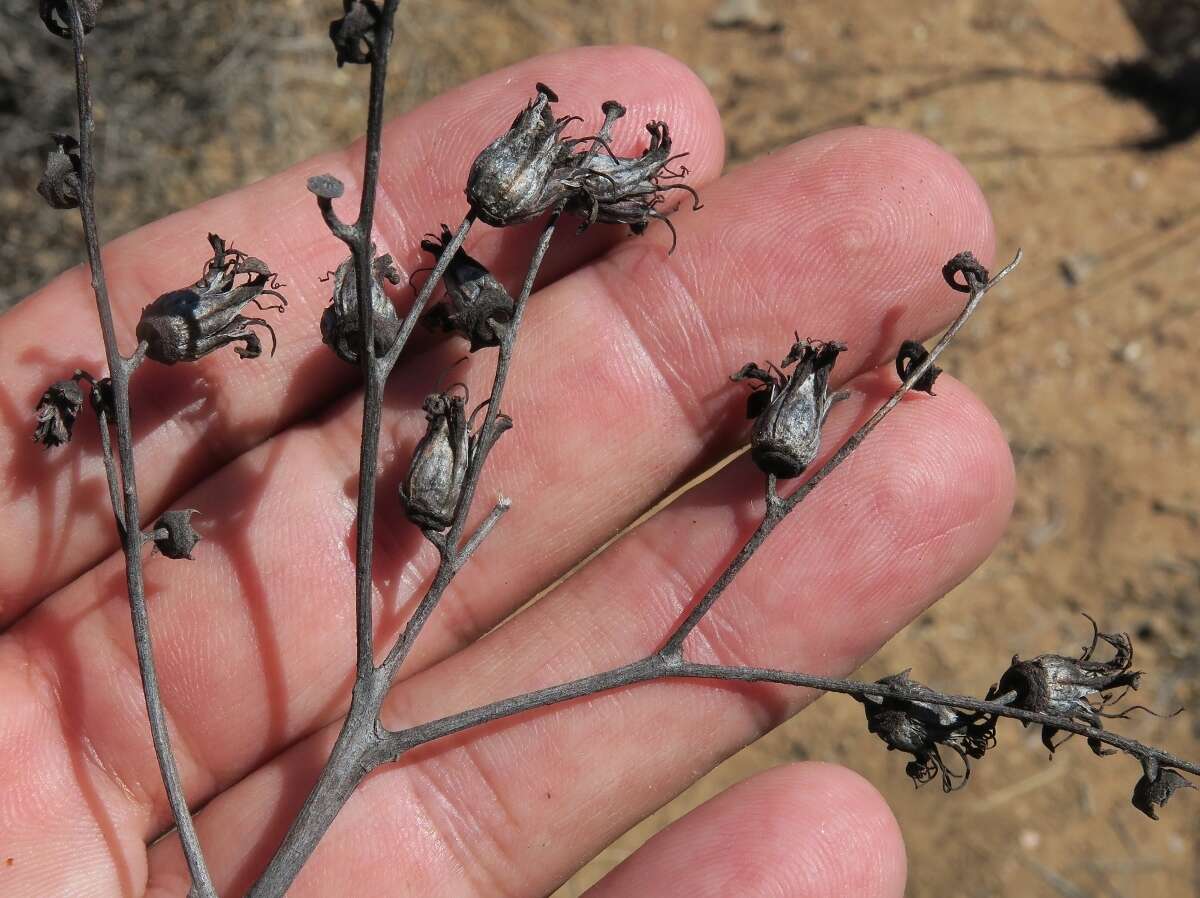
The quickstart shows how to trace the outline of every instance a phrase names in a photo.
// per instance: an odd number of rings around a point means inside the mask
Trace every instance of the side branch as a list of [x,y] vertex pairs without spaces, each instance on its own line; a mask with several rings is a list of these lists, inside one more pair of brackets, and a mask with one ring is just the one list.
[[826,477],[851,455],[875,428],[923,378],[936,360],[975,311],[987,293],[1014,270],[1022,260],[1023,254],[1019,249],[1012,261],[992,278],[984,283],[968,273],[967,278],[969,297],[963,309],[924,360],[913,368],[909,375],[892,395],[806,482],[787,498],[778,497],[776,477],[768,474],[766,508],[763,521],[706,593],[663,646],[661,651],[668,656],[681,657],[684,641],[709,611],[739,572],[780,522],[806,498]]
[[[103,268],[94,199],[95,175],[92,147],[94,121],[85,48],[84,28],[77,0],[69,0],[67,6],[75,63],[79,127],[80,189],[79,204],[92,283],[112,387],[112,403],[117,435],[117,458],[120,468],[124,508],[114,507],[125,563],[133,633],[152,739],[163,782],[193,883],[192,894],[202,898],[216,898],[216,892],[204,860],[173,753],[166,715],[159,689],[144,589],[139,504],[135,473],[129,395],[129,379],[141,360],[141,350],[128,360],[120,355]],[[112,494],[115,481],[111,468],[111,447],[107,434],[106,415],[101,415],[102,445],[105,450],[106,473]]]
[[[770,683],[797,686],[863,698],[870,696],[906,700],[914,698],[912,690],[900,687],[765,668],[726,666],[677,661],[660,653],[601,673],[507,698],[399,731],[389,732],[372,758],[373,766],[398,760],[404,753],[424,744],[509,717],[639,683],[681,678]],[[987,701],[960,695],[921,691],[920,701],[941,706],[985,713],[1054,728],[1099,741],[1132,756],[1155,759],[1160,765],[1200,775],[1200,766],[1153,747],[1068,718],[1022,710],[998,701]]]

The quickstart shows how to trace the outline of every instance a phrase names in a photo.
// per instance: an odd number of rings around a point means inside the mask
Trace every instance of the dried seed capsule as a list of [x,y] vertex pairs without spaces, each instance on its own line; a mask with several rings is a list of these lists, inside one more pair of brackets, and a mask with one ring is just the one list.
[[[733,375],[730,379],[757,381],[758,385],[747,401],[747,416],[756,419],[751,442],[751,457],[762,471],[782,478],[798,477],[811,463],[819,452],[821,429],[833,404],[849,394],[828,392],[829,375],[839,353],[845,350],[845,344],[838,342],[811,342],[797,340],[788,355],[773,372],[750,363]],[[782,371],[793,365],[794,369],[790,374]]]
[[194,509],[184,509],[164,512],[155,524],[152,532],[155,546],[165,556],[172,559],[191,559],[191,552],[201,539],[200,534],[191,526],[191,518],[198,512]]
[[[447,290],[444,302],[433,307],[423,320],[426,325],[447,332],[456,332],[468,338],[473,352],[481,348],[499,345],[500,340],[493,323],[506,324],[511,320],[514,309],[514,300],[500,282],[480,263],[460,248],[446,269],[443,281]],[[438,260],[453,237],[448,227],[442,224],[440,237],[429,234],[421,244],[422,249]]]
[[460,497],[469,461],[470,437],[465,411],[466,398],[448,391],[429,395],[423,403],[428,429],[416,447],[408,474],[400,492],[408,518],[423,529],[442,530],[451,524]]
[[[947,284],[957,291],[967,293],[974,289],[973,284],[983,285],[987,283],[989,279],[988,271],[976,258],[970,251],[964,251],[954,256],[943,266],[942,273]],[[961,272],[965,281],[961,284],[956,277]]]
[[508,131],[497,138],[474,159],[470,170],[466,191],[467,200],[480,219],[493,226],[501,227],[529,220],[548,210],[575,188],[569,182],[579,174],[572,165],[571,149],[579,141],[564,141],[561,137],[562,130],[577,117],[554,118],[549,105],[558,100],[557,95],[545,85],[537,84],[537,97],[516,118]]
[[46,448],[57,447],[70,441],[75,421],[82,407],[84,399],[82,390],[74,380],[64,380],[52,384],[44,393],[36,408],[37,416],[37,424],[33,437],[34,441],[42,443]]
[[343,0],[344,14],[342,18],[332,21],[329,27],[330,38],[335,47],[338,67],[342,67],[345,63],[358,64],[369,64],[373,62],[377,26],[381,17],[381,10],[375,0]]
[[81,187],[81,164],[78,152],[78,142],[73,136],[56,132],[52,135],[57,147],[48,154],[44,171],[36,190],[53,209],[70,209],[79,207]]
[[[359,324],[359,313],[357,281],[353,257],[342,262],[333,274],[334,285],[331,304],[325,309],[320,322],[322,339],[343,360],[353,365],[359,365],[359,354],[363,339]],[[397,285],[401,278],[390,254],[374,257],[372,287],[373,339],[376,357],[386,354],[395,342],[401,325],[394,306],[384,291],[383,280]],[[376,248],[372,245],[372,256]]]
[[[234,350],[243,358],[257,358],[263,350],[258,335],[249,328],[255,325],[265,327],[272,336],[272,355],[275,349],[275,335],[270,325],[263,319],[243,317],[240,312],[251,301],[260,309],[283,312],[287,301],[278,291],[274,273],[260,260],[226,246],[225,241],[211,233],[208,238],[214,252],[199,281],[187,288],[166,293],[144,308],[136,330],[137,338],[147,345],[146,356],[163,364],[196,360],[225,345],[239,341],[245,343]],[[278,298],[280,305],[263,306],[259,298],[267,295]]]
[[628,224],[633,234],[643,234],[651,220],[661,220],[671,229],[673,250],[676,234],[673,224],[656,208],[665,201],[663,191],[673,189],[683,190],[692,196],[694,211],[702,207],[693,188],[683,183],[665,183],[686,177],[686,168],[674,173],[667,167],[669,163],[688,154],[671,155],[672,143],[667,123],[653,120],[645,126],[651,137],[648,148],[638,157],[619,157],[597,153],[588,166],[581,190],[572,196],[568,209],[584,219],[583,228],[595,222]]
[[[70,16],[67,0],[39,0],[39,16],[52,34],[67,39],[71,39]],[[102,4],[102,0],[76,0],[84,33],[90,33],[95,27]]]
[[[1013,692],[1011,707],[1078,720],[1096,727],[1103,727],[1101,711],[1120,700],[1124,693],[1113,695],[1111,689],[1137,689],[1142,672],[1132,670],[1133,649],[1129,635],[1101,633],[1093,620],[1094,635],[1091,645],[1076,660],[1057,654],[1043,654],[1024,662],[1016,655],[997,685],[988,692],[988,699]],[[1114,649],[1114,658],[1108,662],[1093,661],[1092,656],[1101,639]],[[1059,730],[1045,725],[1042,730],[1042,742],[1052,754],[1056,748],[1053,738]],[[1089,739],[1089,745],[1096,754],[1110,754],[1097,739]]]
[[1195,785],[1173,769],[1162,769],[1154,758],[1146,757],[1143,761],[1143,774],[1135,786],[1131,801],[1134,806],[1152,819],[1159,820],[1156,808],[1165,806],[1173,794],[1181,788],[1196,789]]
[[[876,681],[881,685],[902,689],[912,697],[855,696],[864,706],[869,730],[886,743],[889,751],[896,750],[912,755],[915,760],[906,764],[906,773],[918,787],[941,774],[943,791],[949,792],[964,786],[970,775],[969,758],[980,759],[995,743],[995,718],[991,715],[975,712],[968,712],[920,700],[932,691],[909,678],[909,670]],[[950,771],[941,757],[939,746],[946,746],[957,754],[964,764],[962,772]]]
[[[930,354],[920,342],[906,339],[902,344],[898,352],[895,364],[897,373],[901,380],[906,382],[913,371],[927,359]],[[933,395],[932,389],[938,376],[942,373],[943,369],[935,365],[930,365],[919,379],[913,385],[911,389]]]

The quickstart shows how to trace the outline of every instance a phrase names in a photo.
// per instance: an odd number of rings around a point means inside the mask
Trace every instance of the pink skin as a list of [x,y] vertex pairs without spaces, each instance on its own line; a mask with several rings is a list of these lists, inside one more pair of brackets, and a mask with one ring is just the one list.
[[[378,242],[407,271],[419,265],[418,235],[462,214],[461,172],[540,79],[557,87],[572,112],[619,96],[634,122],[665,118],[686,149],[707,208],[678,216],[680,251],[665,259],[666,229],[629,241],[605,227],[556,244],[546,285],[532,303],[503,410],[517,422],[495,451],[476,504],[478,516],[499,492],[515,505],[454,585],[423,635],[388,715],[411,722],[634,658],[662,637],[761,514],[761,478],[741,461],[634,533],[534,609],[479,643],[476,638],[672,486],[745,438],[744,393],[725,379],[744,362],[785,352],[793,333],[848,342],[834,380],[860,375],[830,421],[828,447],[895,384],[889,363],[901,340],[929,336],[961,308],[938,274],[943,261],[966,247],[990,260],[992,225],[979,190],[954,160],[927,142],[900,133],[856,128],[812,138],[717,180],[722,140],[713,103],[691,72],[652,50],[604,48],[570,51],[519,65],[466,86],[393,123],[388,131]],[[194,366],[146,369],[134,396],[140,478],[146,507],[196,507],[204,537],[192,564],[151,557],[147,566],[155,646],[183,774],[193,806],[212,800],[197,823],[221,892],[235,895],[251,881],[310,783],[345,699],[353,659],[351,529],[360,410],[349,369],[320,344],[317,323],[340,252],[303,189],[304,177],[327,169],[353,184],[354,155],[336,155],[180,214],[112,244],[105,258],[128,334],[139,308],[161,291],[195,279],[209,228],[282,270],[289,302],[275,359],[246,362],[219,352]],[[0,869],[4,894],[183,895],[186,890],[176,843],[147,844],[170,826],[145,723],[94,436],[51,455],[28,452],[29,408],[60,369],[101,366],[92,328],[55,324],[80,312],[83,273],[71,271],[0,321],[1,445],[13,462],[0,471],[0,618],[28,614],[0,637],[1,757],[22,759],[0,772],[0,842],[15,864]],[[810,697],[790,689],[655,683],[459,738],[374,775],[346,808],[291,895],[398,894],[541,895],[636,819]],[[1000,429],[967,390],[943,377],[936,397],[915,396],[776,534],[689,642],[691,656],[845,673],[988,555],[1011,508],[1012,468]],[[385,411],[379,531],[379,644],[386,647],[432,570],[434,558],[391,498],[421,427],[420,402],[461,347],[428,344],[397,371]],[[509,281],[522,266],[532,233],[478,231],[469,250]],[[776,849],[834,818],[817,802],[772,831]],[[489,376],[482,357],[454,372],[482,396]],[[785,894],[822,894],[816,879]]]

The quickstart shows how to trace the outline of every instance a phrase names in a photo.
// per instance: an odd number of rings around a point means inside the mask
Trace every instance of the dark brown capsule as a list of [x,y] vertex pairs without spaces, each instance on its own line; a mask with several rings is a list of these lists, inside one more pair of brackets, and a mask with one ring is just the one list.
[[[789,353],[778,367],[772,366],[770,371],[750,362],[730,378],[736,381],[749,380],[759,384],[747,401],[747,416],[756,419],[751,441],[751,457],[762,471],[780,478],[797,477],[813,462],[820,448],[821,429],[833,404],[847,397],[846,393],[829,394],[829,375],[839,353],[845,350],[845,344],[838,342],[814,342],[797,340]],[[795,365],[790,374],[784,370]]]
[[[923,696],[931,693],[927,686],[910,680],[908,670],[876,681],[881,685],[903,690],[907,695],[903,698],[866,695],[857,698],[864,706],[869,731],[883,740],[889,749],[910,754],[915,759],[906,765],[906,773],[918,787],[941,774],[943,791],[950,792],[962,787],[970,777],[970,759],[980,759],[995,743],[995,717],[977,712],[969,712],[921,700]],[[946,747],[959,756],[963,766],[961,771],[952,770],[945,764],[938,746]]]
[[[52,34],[65,39],[71,39],[69,3],[65,0],[39,0],[39,16]],[[84,33],[89,33],[95,28],[103,0],[75,0]]]
[[1176,771],[1169,768],[1163,769],[1154,758],[1148,757],[1143,760],[1143,774],[1139,779],[1132,794],[1131,803],[1154,821],[1159,819],[1157,809],[1165,806],[1175,792],[1182,788],[1195,789],[1197,787]]
[[[260,325],[272,335],[272,355],[275,349],[274,330],[264,319],[240,315],[246,304],[253,303],[262,310],[284,311],[286,300],[278,291],[274,273],[260,260],[226,246],[225,241],[215,234],[209,234],[209,241],[214,253],[199,281],[187,288],[166,293],[144,308],[136,330],[137,339],[146,344],[146,356],[163,364],[174,364],[181,361],[194,361],[225,345],[242,342],[235,350],[242,358],[255,358],[262,354],[262,346],[258,336],[251,328]],[[279,305],[264,306],[260,300],[264,295],[279,299]]]
[[335,47],[338,68],[347,63],[356,64],[369,64],[373,62],[377,28],[383,12],[374,0],[343,0],[344,16],[331,22],[329,28],[330,38]]
[[75,380],[62,380],[51,385],[43,394],[36,408],[37,425],[32,439],[48,448],[57,447],[70,441],[76,419],[82,408],[84,397],[82,390]]
[[[500,338],[494,326],[508,324],[514,312],[514,300],[505,288],[483,265],[460,248],[446,269],[443,280],[446,290],[445,300],[432,308],[423,320],[426,325],[448,332],[456,332],[469,339],[472,353],[480,348],[500,345]],[[438,260],[453,237],[448,227],[442,224],[440,236],[429,234],[421,244],[422,249]]]
[[195,509],[165,511],[154,525],[152,532],[153,542],[160,553],[171,559],[192,559],[191,552],[201,540],[201,535],[192,527],[191,518],[197,513]]
[[37,191],[53,209],[76,209],[80,204],[81,163],[78,151],[78,142],[73,136],[56,132],[53,136],[57,147],[48,154],[43,174],[37,186]]

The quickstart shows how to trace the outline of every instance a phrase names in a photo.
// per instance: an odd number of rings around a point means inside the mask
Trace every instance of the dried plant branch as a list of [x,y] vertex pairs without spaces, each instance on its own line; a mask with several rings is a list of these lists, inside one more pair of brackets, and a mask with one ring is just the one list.
[[[969,252],[953,258],[942,271],[951,287],[968,295],[962,310],[931,350],[906,340],[895,359],[901,385],[798,489],[782,496],[779,481],[805,474],[819,453],[822,427],[832,406],[847,394],[829,392],[829,376],[844,343],[797,341],[780,365],[747,364],[732,377],[755,384],[746,409],[755,422],[750,456],[765,474],[765,505],[761,523],[656,651],[631,663],[392,732],[383,725],[380,713],[392,684],[452,582],[511,506],[501,497],[471,534],[466,527],[487,459],[512,420],[500,410],[518,335],[538,275],[564,211],[591,223],[627,224],[636,235],[658,220],[677,232],[659,208],[669,190],[683,190],[700,209],[697,194],[667,165],[676,158],[667,123],[649,122],[650,145],[639,157],[619,158],[610,147],[612,127],[626,112],[615,100],[603,104],[604,124],[594,136],[567,139],[562,132],[577,116],[553,116],[554,91],[544,85],[509,129],[475,158],[466,187],[469,209],[459,226],[421,242],[437,261],[402,320],[382,286],[401,280],[390,255],[376,256],[372,230],[382,156],[383,106],[397,0],[343,0],[344,16],[330,25],[338,62],[370,65],[368,121],[359,215],[347,225],[333,207],[344,186],[330,174],[309,179],[322,218],[351,254],[334,275],[334,299],[321,321],[323,338],[341,358],[362,370],[364,395],[355,542],[355,676],[348,710],[327,762],[267,867],[248,893],[253,898],[282,897],[365,775],[421,745],[516,715],[644,682],[687,679],[773,683],[851,695],[865,706],[868,728],[889,746],[913,756],[905,769],[918,785],[939,776],[946,792],[964,785],[971,763],[996,745],[995,723],[1003,717],[1042,726],[1042,741],[1053,754],[1057,733],[1083,736],[1097,755],[1124,753],[1143,766],[1131,802],[1151,818],[1179,788],[1193,788],[1179,771],[1200,775],[1200,766],[1107,730],[1103,723],[1143,707],[1116,708],[1142,674],[1132,669],[1133,644],[1126,634],[1094,632],[1092,643],[1077,659],[1049,653],[1013,662],[983,698],[943,693],[909,679],[907,671],[871,683],[767,668],[700,663],[684,658],[688,638],[780,523],[844,462],[912,390],[932,393],[940,356],[991,290],[1020,264],[1021,253],[992,278]],[[93,120],[84,36],[95,24],[101,0],[42,0],[39,11],[50,32],[73,41],[80,136],[58,135],[39,191],[54,208],[80,208],[109,373],[101,381],[82,371],[49,387],[39,405],[36,439],[51,447],[68,441],[87,385],[98,422],[107,484],[125,561],[133,631],[155,752],[192,880],[190,897],[216,898],[179,777],[157,680],[144,589],[141,551],[148,541],[169,558],[189,558],[200,536],[191,528],[192,509],[166,511],[148,531],[141,528],[130,421],[129,380],[145,359],[164,364],[193,361],[229,343],[246,359],[262,354],[259,326],[276,335],[266,320],[240,315],[248,303],[282,312],[286,302],[267,264],[209,235],[213,254],[198,283],[160,296],[141,315],[134,354],[121,356],[101,263],[94,197]],[[374,521],[383,393],[416,323],[423,320],[470,340],[472,350],[497,347],[490,397],[470,414],[454,387],[426,398],[427,429],[400,494],[408,514],[440,556],[430,585],[379,664],[376,659],[373,604]],[[542,229],[516,299],[462,247],[477,219],[495,228],[541,219]],[[425,315],[434,290],[445,282],[446,302]],[[941,748],[962,759],[961,773],[945,766]],[[1102,640],[1114,653],[1108,662],[1093,657]],[[263,296],[275,296],[281,304],[262,306]]]
[[976,310],[986,294],[1020,264],[1022,254],[1019,250],[1013,260],[989,281],[981,282],[968,272],[969,298],[962,311],[923,361],[913,368],[909,376],[883,405],[799,488],[784,500],[777,495],[777,483],[774,475],[768,475],[766,508],[763,521],[719,578],[661,648],[666,656],[681,656],[684,641],[712,607],[735,577],[780,522],[806,498],[826,477],[849,457],[875,428],[898,404],[905,395],[923,378],[934,362]]
[[[151,638],[144,586],[139,506],[130,418],[129,381],[145,354],[142,345],[129,359],[120,354],[102,262],[94,199],[95,175],[91,140],[95,127],[87,65],[84,24],[77,0],[66,0],[65,7],[74,54],[79,128],[78,148],[80,165],[78,202],[107,363],[110,371],[112,412],[117,433],[117,458],[120,468],[123,504],[113,504],[124,557],[134,639],[153,744],[167,796],[193,882],[193,893],[200,898],[216,898],[181,782],[159,688]],[[107,409],[99,415],[106,472],[111,498],[117,494],[111,442],[107,433]]]

